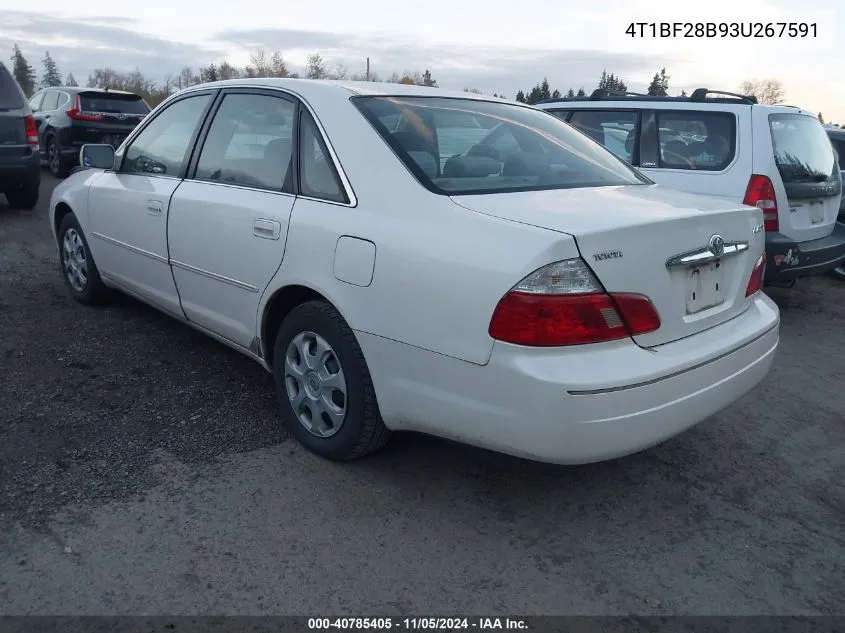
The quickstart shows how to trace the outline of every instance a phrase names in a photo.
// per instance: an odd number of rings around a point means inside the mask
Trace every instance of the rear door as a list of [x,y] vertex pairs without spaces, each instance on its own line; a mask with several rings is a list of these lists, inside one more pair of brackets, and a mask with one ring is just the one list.
[[193,322],[245,348],[253,345],[258,304],[262,293],[281,264],[284,253],[290,217],[295,200],[293,185],[293,131],[297,106],[295,100],[276,91],[230,90],[223,93],[186,180],[178,187],[171,200],[168,234],[170,261],[185,315]]
[[[760,114],[765,123],[763,139],[771,141],[771,150],[767,152],[760,151],[760,174],[771,174],[777,196],[778,208],[779,232],[798,242],[823,238],[831,234],[838,215],[841,196],[841,177],[832,145],[826,132],[816,117],[807,113],[799,113],[794,111],[776,112],[761,108]],[[761,147],[768,147],[768,142],[763,142]]]
[[10,159],[19,158],[31,152],[27,141],[24,119],[26,102],[23,94],[16,82],[4,65],[0,64],[0,159],[5,157]]
[[93,182],[89,190],[89,219],[85,227],[101,273],[165,310],[177,315],[182,314],[168,259],[167,232],[171,197],[184,176],[189,158],[200,128],[213,99],[214,90],[184,95],[160,110],[130,142],[116,162],[121,164],[117,171],[107,170]]

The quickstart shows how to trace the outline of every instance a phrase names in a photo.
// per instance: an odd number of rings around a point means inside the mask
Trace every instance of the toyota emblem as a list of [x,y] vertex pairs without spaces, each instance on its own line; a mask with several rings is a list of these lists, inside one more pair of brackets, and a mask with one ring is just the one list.
[[709,249],[712,254],[718,257],[724,254],[724,247],[725,243],[723,237],[717,234],[712,236],[709,241]]

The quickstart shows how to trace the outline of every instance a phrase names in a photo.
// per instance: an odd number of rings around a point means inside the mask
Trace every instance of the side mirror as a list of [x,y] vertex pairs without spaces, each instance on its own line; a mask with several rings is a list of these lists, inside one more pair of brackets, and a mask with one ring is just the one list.
[[87,168],[106,169],[113,169],[115,161],[115,150],[111,145],[105,144],[84,144],[80,151],[80,166]]

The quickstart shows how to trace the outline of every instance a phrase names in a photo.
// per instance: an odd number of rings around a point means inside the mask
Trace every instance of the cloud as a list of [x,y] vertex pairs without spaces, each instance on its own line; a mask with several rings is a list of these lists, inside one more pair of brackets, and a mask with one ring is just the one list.
[[259,48],[269,51],[280,50],[294,69],[300,70],[307,54],[318,51],[330,65],[342,64],[352,72],[364,72],[368,56],[371,70],[384,80],[394,72],[421,72],[428,68],[442,88],[477,88],[487,93],[498,92],[512,96],[520,89],[527,90],[547,76],[553,88],[592,89],[604,69],[626,79],[632,88],[637,79],[647,82],[657,69],[672,62],[662,55],[603,52],[596,50],[558,50],[536,47],[432,45],[380,35],[367,36],[295,29],[267,29],[223,30],[209,37],[202,46],[178,41],[170,41],[134,30],[132,21],[119,18],[98,18],[73,19],[23,12],[5,12],[0,47],[10,52],[15,41],[40,75],[43,52],[48,49],[63,73],[73,72],[80,81],[97,67],[109,66],[118,70],[130,70],[138,67],[147,75],[159,81],[187,65],[197,68],[230,55],[243,64],[249,51]]
[[120,18],[69,19],[25,12],[10,11],[3,13],[4,28],[0,40],[0,47],[10,55],[15,42],[19,45],[24,55],[39,74],[41,70],[40,62],[45,51],[49,51],[63,73],[71,72],[80,79],[96,68],[107,66],[121,70],[129,70],[138,67],[152,76],[161,76],[169,72],[177,72],[182,66],[206,63],[222,54],[220,50],[186,43],[166,40],[131,29],[133,21]]

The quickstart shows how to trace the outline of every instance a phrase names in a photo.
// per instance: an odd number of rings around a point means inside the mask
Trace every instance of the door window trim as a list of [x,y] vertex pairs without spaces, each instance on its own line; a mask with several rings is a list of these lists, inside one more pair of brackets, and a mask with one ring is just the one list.
[[[283,91],[265,88],[233,87],[218,90],[218,94],[214,98],[209,111],[206,115],[194,144],[183,179],[187,181],[219,186],[256,191],[285,196],[297,196],[296,184],[298,180],[298,160],[297,156],[298,130],[297,122],[299,117],[300,101],[294,96]],[[200,156],[215,116],[219,110],[225,97],[233,94],[241,94],[265,96],[282,99],[291,103],[294,107],[291,124],[292,128],[292,190],[287,190],[283,187],[282,191],[276,191],[233,183],[215,182],[204,180],[196,179],[196,172]]]
[[[116,169],[106,171],[113,171],[119,174],[132,175],[142,175],[146,177],[183,180],[187,171],[188,167],[196,151],[197,141],[201,132],[208,120],[209,112],[215,101],[220,89],[203,89],[189,92],[166,101],[139,124],[130,134],[122,145],[123,150],[116,154]],[[124,167],[126,151],[130,148],[141,133],[154,121],[176,103],[196,96],[206,96],[210,97],[199,120],[200,125],[196,127],[188,145],[186,156],[178,172],[172,175],[160,174],[140,174],[125,172]]]
[[[655,127],[655,141],[657,152],[655,166],[649,168],[678,173],[720,174],[730,170],[738,158],[740,153],[739,124],[737,114],[730,110],[715,110],[690,108],[686,109],[661,108],[653,110]],[[729,140],[731,149],[728,160],[722,162],[718,168],[689,168],[670,166],[664,166],[660,152],[659,139],[660,115],[687,115],[691,117],[695,115],[710,115],[727,117],[730,121],[732,136]]]

